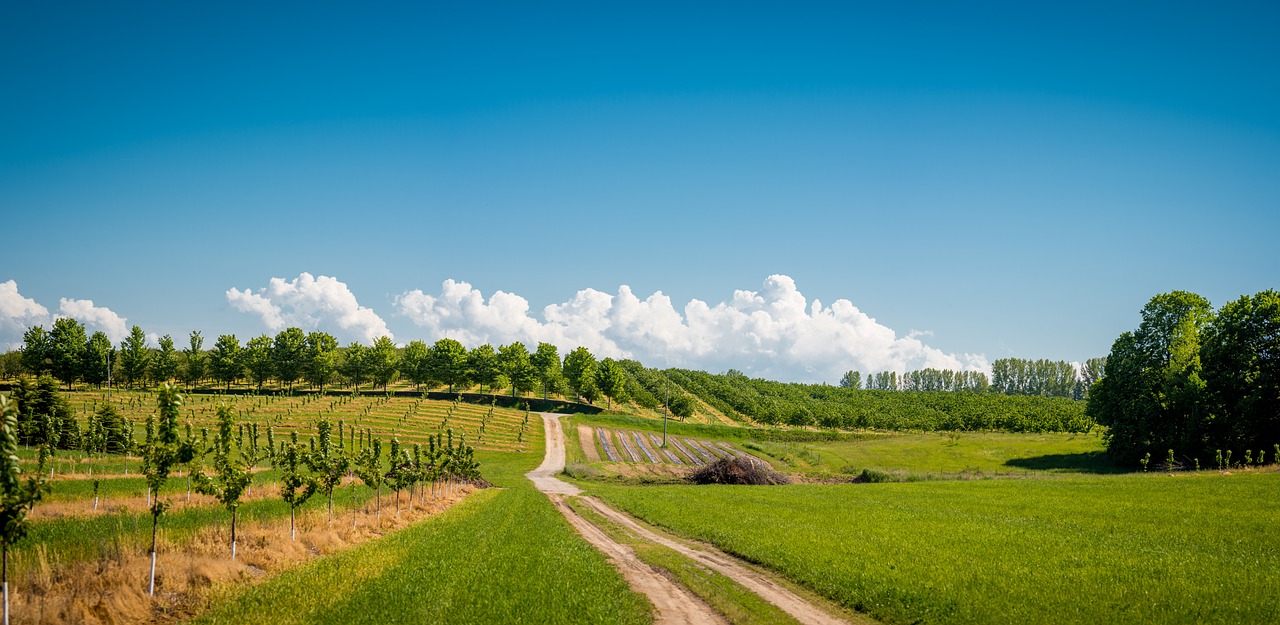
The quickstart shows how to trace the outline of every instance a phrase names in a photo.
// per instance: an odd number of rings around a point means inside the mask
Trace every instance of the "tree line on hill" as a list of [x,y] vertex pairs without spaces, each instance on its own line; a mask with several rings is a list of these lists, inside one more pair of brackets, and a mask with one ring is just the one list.
[[1008,395],[1023,395],[1085,399],[1090,387],[1105,374],[1106,358],[1090,358],[1078,367],[1067,361],[1034,360],[1015,358],[1004,358],[993,361],[991,378],[979,371],[958,371],[930,368],[905,372],[885,371],[868,374],[865,379],[859,371],[847,371],[838,383],[842,388],[897,391],[987,392]]
[[788,383],[752,378],[733,370],[719,375],[693,370],[674,369],[669,371],[672,380],[724,414],[770,425],[816,426],[830,428],[860,428],[933,431],[948,430],[999,430],[1017,432],[1039,432],[1050,431],[1083,432],[1091,428],[1094,422],[1084,414],[1083,403],[1069,398],[968,392],[939,392],[923,390],[871,390],[821,384]]
[[1185,466],[1235,451],[1237,461],[1256,450],[1260,456],[1280,444],[1280,292],[1268,290],[1224,304],[1216,313],[1205,297],[1179,290],[1155,296],[1142,308],[1140,326],[1116,339],[1107,360],[1107,374],[1089,393],[1087,412],[1107,429],[1108,452],[1119,462],[1134,465],[1150,457],[1167,458],[1166,464]]
[[[22,370],[38,375],[52,375],[69,387],[76,381],[99,386],[110,378],[131,389],[178,379],[191,388],[208,383],[228,389],[241,382],[261,391],[268,382],[291,391],[300,381],[320,391],[336,383],[357,389],[367,384],[385,389],[398,380],[423,388],[446,386],[451,391],[479,386],[483,393],[509,389],[512,395],[535,392],[593,403],[603,398],[609,404],[632,401],[645,408],[688,419],[702,401],[728,416],[757,423],[807,426],[937,430],[942,429],[1008,429],[1016,431],[1080,431],[1090,427],[1079,402],[1061,403],[997,399],[1006,395],[1049,399],[1081,397],[1105,365],[1105,359],[1093,359],[1078,371],[1071,363],[1004,358],[995,362],[996,384],[980,372],[927,369],[905,372],[880,372],[867,376],[864,386],[860,372],[847,372],[838,387],[751,380],[736,370],[717,375],[681,369],[653,370],[632,359],[598,359],[583,346],[561,357],[555,345],[540,342],[532,353],[520,341],[495,347],[485,344],[468,349],[454,339],[440,339],[431,345],[416,340],[400,349],[386,336],[368,346],[354,342],[343,348],[332,335],[293,328],[252,338],[243,346],[235,335],[221,335],[208,351],[200,332],[191,332],[187,348],[178,351],[169,335],[159,338],[159,348],[148,347],[145,332],[135,325],[117,349],[100,331],[88,338],[78,320],[58,319],[50,332],[38,326],[27,330],[19,357]],[[993,400],[933,395],[975,395]]]
[[[540,342],[532,353],[521,341],[496,347],[485,343],[469,350],[458,341],[444,337],[431,345],[415,340],[400,349],[385,335],[368,346],[354,341],[343,349],[333,335],[318,331],[307,333],[293,326],[273,336],[260,335],[243,344],[233,333],[219,336],[211,349],[204,350],[204,338],[198,330],[190,334],[188,348],[178,350],[169,334],[158,339],[159,348],[148,347],[145,332],[136,324],[116,348],[101,331],[87,337],[84,326],[73,318],[59,318],[49,332],[39,325],[26,330],[18,361],[23,372],[38,376],[52,376],[70,388],[76,382],[99,386],[110,381],[132,389],[179,380],[191,388],[211,381],[227,389],[243,381],[261,391],[269,381],[292,391],[299,381],[321,391],[339,381],[356,390],[365,384],[383,388],[400,379],[419,388],[445,386],[451,391],[479,385],[482,391],[510,388],[512,395],[540,391],[545,398],[551,394],[577,397],[592,404],[602,398],[611,403],[636,398],[643,406],[655,408],[655,382],[637,369],[638,363],[597,358],[582,346],[561,358],[555,345]],[[671,409],[684,416],[692,414],[693,401],[679,392],[670,399]]]

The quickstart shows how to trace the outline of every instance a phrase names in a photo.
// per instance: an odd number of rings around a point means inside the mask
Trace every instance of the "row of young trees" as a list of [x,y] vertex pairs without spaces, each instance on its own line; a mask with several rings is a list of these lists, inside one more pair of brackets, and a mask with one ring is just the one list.
[[[230,557],[235,559],[237,511],[250,484],[253,467],[267,460],[280,472],[281,496],[290,506],[291,537],[295,535],[296,509],[316,493],[325,493],[332,523],[333,493],[345,476],[354,474],[375,491],[378,517],[381,512],[381,493],[384,486],[395,490],[398,510],[401,491],[421,488],[423,498],[453,484],[481,479],[473,448],[462,439],[455,443],[452,429],[431,437],[425,449],[417,443],[406,449],[393,437],[384,461],[383,444],[368,430],[347,432],[344,421],[338,421],[335,442],[333,425],[322,418],[317,424],[317,436],[302,444],[296,431],[277,446],[273,427],[266,427],[266,444],[261,446],[257,424],[235,424],[233,411],[224,404],[217,408],[217,431],[212,437],[206,428],[195,433],[188,423],[185,437],[180,435],[178,421],[183,399],[175,386],[163,384],[157,399],[158,412],[147,417],[144,441],[134,443],[131,424],[125,424],[108,404],[94,416],[114,415],[115,419],[92,419],[81,442],[86,450],[110,453],[139,453],[142,457],[141,469],[146,480],[153,524],[149,594],[154,594],[157,534],[160,519],[171,504],[163,495],[171,471],[185,464],[195,491],[215,497],[229,511],[231,532]],[[19,388],[9,395],[0,395],[3,427],[0,431],[0,484],[4,488],[0,506],[0,545],[4,557],[7,608],[7,553],[9,547],[27,533],[26,514],[47,490],[41,475],[58,437],[22,424],[23,415],[35,414],[49,389],[65,409],[65,403],[52,379],[45,376],[37,385]],[[34,476],[22,483],[16,447],[23,443],[40,445],[40,463]],[[205,459],[212,455],[211,472],[206,472]],[[89,432],[103,432],[101,439]]]
[[1180,290],[1155,296],[1142,309],[1140,327],[1117,338],[1107,360],[1107,374],[1090,391],[1087,412],[1106,427],[1109,453],[1119,462],[1132,465],[1151,454],[1162,458],[1171,448],[1188,461],[1210,458],[1224,450],[1265,450],[1280,442],[1280,292],[1268,290],[1227,303],[1215,312],[1205,297]]

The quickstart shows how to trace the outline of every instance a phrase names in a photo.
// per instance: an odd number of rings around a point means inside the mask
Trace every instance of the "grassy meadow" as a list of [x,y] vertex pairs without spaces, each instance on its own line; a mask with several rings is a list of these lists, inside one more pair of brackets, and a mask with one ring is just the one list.
[[703,541],[774,570],[848,608],[894,623],[1071,623],[1094,622],[1161,623],[1193,622],[1208,623],[1276,622],[1280,617],[1280,596],[1275,593],[1276,570],[1280,570],[1280,512],[1273,494],[1280,488],[1280,472],[1267,470],[1221,475],[1216,472],[1173,476],[1157,474],[853,485],[797,485],[777,487],[589,485],[590,492],[640,518],[678,534]]

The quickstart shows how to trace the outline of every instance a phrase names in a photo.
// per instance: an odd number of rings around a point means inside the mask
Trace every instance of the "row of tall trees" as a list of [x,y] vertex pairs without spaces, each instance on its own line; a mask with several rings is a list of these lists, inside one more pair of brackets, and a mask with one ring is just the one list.
[[571,395],[593,403],[602,398],[611,403],[630,400],[628,388],[649,398],[619,362],[608,358],[599,361],[583,346],[561,358],[555,345],[540,342],[532,353],[521,341],[496,347],[485,343],[469,350],[455,339],[443,338],[431,345],[414,340],[401,350],[385,335],[368,346],[355,342],[341,349],[336,338],[326,332],[306,332],[290,327],[273,336],[263,334],[243,343],[233,334],[220,335],[208,351],[200,331],[191,332],[188,347],[178,351],[169,335],[159,338],[159,348],[148,348],[146,334],[136,325],[117,350],[101,331],[86,339],[84,326],[72,318],[57,319],[51,332],[38,325],[26,331],[20,359],[24,370],[35,375],[52,375],[69,387],[76,382],[102,385],[113,373],[119,382],[130,387],[181,380],[191,387],[211,380],[228,388],[243,381],[262,389],[270,381],[291,389],[301,381],[321,390],[340,379],[357,388],[367,383],[384,388],[400,378],[419,387],[447,386],[451,392],[478,384],[482,390],[509,387],[512,395],[538,391],[544,396]]
[[1142,310],[1140,327],[1117,338],[1108,357],[1106,375],[1091,389],[1087,410],[1099,423],[1108,426],[1107,439],[1109,453],[1120,463],[1135,464],[1148,453],[1161,458],[1172,448],[1182,459],[1210,459],[1223,450],[1247,450],[1270,449],[1280,441],[1280,293],[1268,290],[1230,302],[1215,312],[1208,300],[1194,293],[1179,291],[1154,296]]
[[992,375],[989,381],[985,373],[972,371],[957,371],[929,368],[901,373],[894,371],[885,371],[868,374],[865,378],[857,371],[847,371],[838,383],[842,388],[876,390],[907,391],[985,392],[1004,394],[1085,399],[1090,387],[1105,374],[1106,358],[1089,359],[1079,367],[1067,361],[1033,360],[1014,358],[1004,358],[992,362]]

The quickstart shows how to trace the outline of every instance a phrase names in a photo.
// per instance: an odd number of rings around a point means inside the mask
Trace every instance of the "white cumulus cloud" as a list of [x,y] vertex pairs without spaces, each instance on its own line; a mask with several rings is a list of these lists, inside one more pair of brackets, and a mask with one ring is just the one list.
[[555,344],[563,352],[582,344],[598,356],[635,358],[651,366],[675,366],[717,371],[735,368],[752,375],[785,380],[834,381],[846,370],[869,372],[889,370],[903,371],[928,367],[962,370],[988,370],[988,363],[983,355],[946,353],[921,342],[922,332],[902,336],[863,313],[846,298],[827,306],[806,299],[789,276],[768,276],[760,291],[736,290],[730,299],[713,306],[694,298],[679,311],[661,291],[640,300],[625,284],[613,295],[592,289],[581,290],[569,301],[544,307],[540,318],[531,315],[528,301],[519,295],[498,291],[488,298],[465,281],[446,280],[437,296],[413,289],[396,297],[396,312],[425,329],[431,338],[448,336],[471,346],[483,343],[502,344],[518,340],[531,344],[544,341]]
[[25,297],[20,294],[15,280],[0,282],[0,349],[7,351],[20,348],[22,344],[22,335],[30,326],[49,324],[51,320],[48,309],[38,303],[33,299]]
[[120,343],[129,333],[127,320],[106,307],[95,306],[92,300],[85,300],[61,298],[59,308],[59,316],[73,318],[84,324],[87,334],[91,335],[97,331],[101,331],[114,343]]
[[321,330],[333,334],[341,341],[354,340],[369,343],[380,336],[392,336],[385,323],[372,309],[360,305],[346,284],[333,277],[323,276],[314,277],[304,272],[290,282],[280,278],[271,278],[267,287],[257,291],[230,289],[226,292],[227,301],[237,310],[258,315],[270,331],[277,332],[288,327],[298,327],[306,331]]

